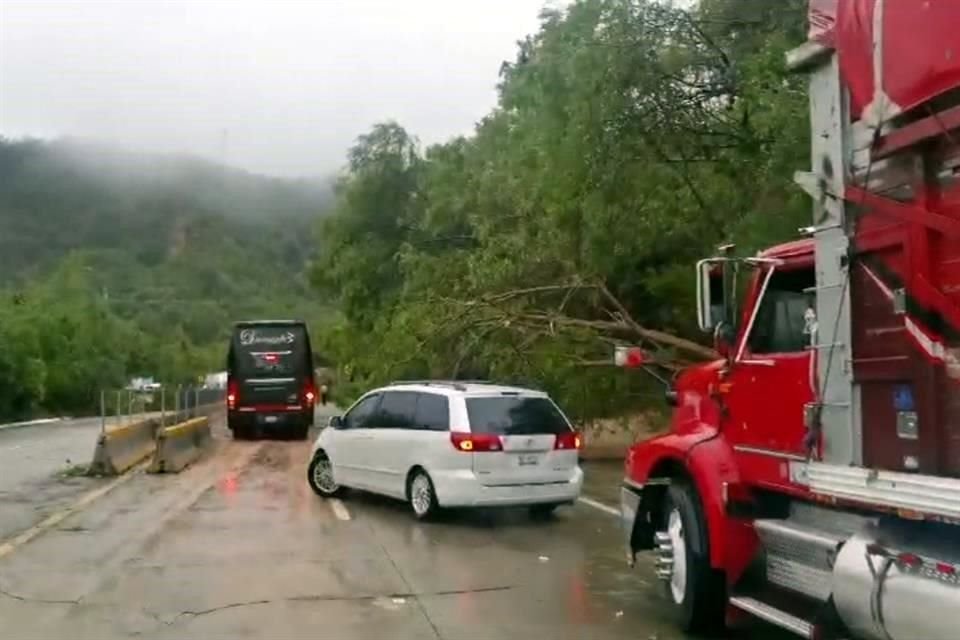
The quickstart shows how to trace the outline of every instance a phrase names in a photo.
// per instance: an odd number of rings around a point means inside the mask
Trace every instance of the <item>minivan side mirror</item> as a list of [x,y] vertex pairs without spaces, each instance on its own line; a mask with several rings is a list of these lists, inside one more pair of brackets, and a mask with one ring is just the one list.
[[342,416],[334,415],[329,418],[328,427],[335,429],[339,429],[343,428],[344,424]]

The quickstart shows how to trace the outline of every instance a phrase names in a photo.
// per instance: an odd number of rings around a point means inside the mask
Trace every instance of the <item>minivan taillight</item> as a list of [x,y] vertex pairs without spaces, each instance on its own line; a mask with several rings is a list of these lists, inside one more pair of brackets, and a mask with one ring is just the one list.
[[313,407],[316,399],[316,392],[313,384],[310,380],[305,383],[304,389],[303,396],[305,404],[309,407]]
[[233,410],[236,408],[238,395],[238,384],[234,381],[229,381],[227,388],[227,406],[229,410]]
[[580,448],[581,444],[581,440],[578,433],[571,431],[556,435],[555,445],[554,449],[561,450],[576,450]]
[[503,447],[500,437],[495,434],[451,432],[450,437],[452,444],[458,451],[474,453],[479,452],[485,452],[502,451]]

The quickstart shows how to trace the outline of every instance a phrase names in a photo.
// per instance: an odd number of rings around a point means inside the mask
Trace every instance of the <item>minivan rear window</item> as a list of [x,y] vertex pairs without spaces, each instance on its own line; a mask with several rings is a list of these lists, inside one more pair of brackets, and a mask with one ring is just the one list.
[[496,397],[466,398],[466,404],[471,430],[475,433],[490,433],[505,435],[557,434],[571,431],[570,426],[552,401],[543,397],[517,397]]
[[309,372],[309,360],[306,353],[307,345],[305,330],[302,326],[290,325],[240,327],[236,330],[233,340],[235,374],[243,378],[291,377],[304,375]]

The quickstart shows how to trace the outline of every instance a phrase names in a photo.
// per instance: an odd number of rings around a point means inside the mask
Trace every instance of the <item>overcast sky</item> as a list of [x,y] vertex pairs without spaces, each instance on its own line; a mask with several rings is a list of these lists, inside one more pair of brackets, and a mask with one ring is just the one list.
[[427,144],[466,132],[494,106],[498,68],[504,59],[513,59],[517,40],[537,30],[540,8],[566,4],[559,0],[375,0],[249,1],[70,0],[61,2],[0,0],[0,136],[87,136],[138,149],[195,153],[261,173],[290,176],[325,174],[339,167],[351,142],[377,120],[395,119]]

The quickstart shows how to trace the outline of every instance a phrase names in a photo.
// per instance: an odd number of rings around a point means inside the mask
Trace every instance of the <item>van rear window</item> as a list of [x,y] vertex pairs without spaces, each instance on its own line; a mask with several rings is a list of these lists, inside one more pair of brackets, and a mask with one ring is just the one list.
[[235,332],[233,345],[235,356],[234,363],[236,376],[253,378],[299,376],[309,372],[309,362],[306,352],[305,331],[303,327],[293,326],[258,326],[256,327],[241,327]]
[[495,397],[467,398],[466,403],[471,429],[473,433],[489,433],[505,435],[558,434],[571,431],[571,427],[552,401],[542,397],[517,397]]

